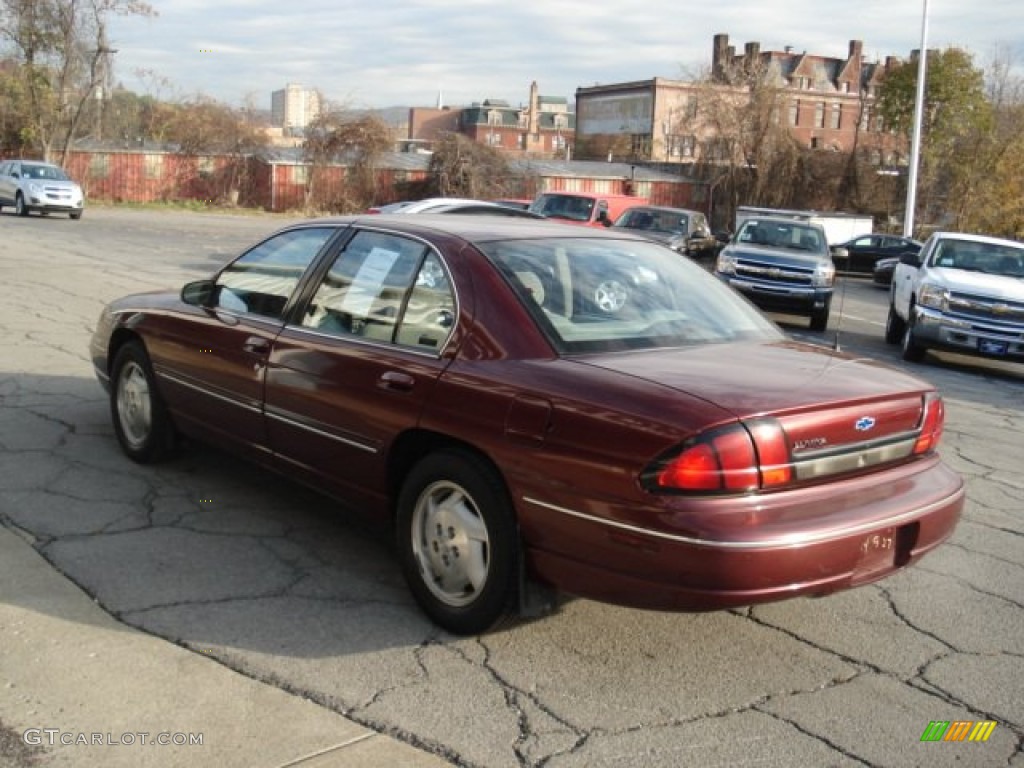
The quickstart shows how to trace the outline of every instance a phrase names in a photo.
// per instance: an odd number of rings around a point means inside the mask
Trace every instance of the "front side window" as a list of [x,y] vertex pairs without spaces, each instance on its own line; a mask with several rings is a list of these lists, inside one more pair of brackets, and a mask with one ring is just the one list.
[[435,350],[442,348],[454,324],[455,312],[454,294],[446,272],[438,255],[419,242],[387,233],[359,232],[339,254],[316,291],[301,319],[301,325],[321,332]]
[[280,319],[287,303],[303,274],[335,230],[327,226],[286,231],[274,236],[254,247],[223,270],[216,280],[216,306],[221,309]]

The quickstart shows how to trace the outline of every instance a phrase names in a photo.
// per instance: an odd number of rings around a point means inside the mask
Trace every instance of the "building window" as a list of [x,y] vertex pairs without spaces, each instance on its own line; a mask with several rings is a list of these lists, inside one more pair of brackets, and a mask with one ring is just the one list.
[[502,125],[502,115],[500,111],[496,110],[492,110],[487,113],[487,124],[493,126],[497,126]]
[[830,120],[830,127],[833,129],[841,129],[841,115],[842,109],[840,103],[834,103],[832,106]]
[[800,102],[796,100],[789,104],[789,124],[792,126],[799,126],[799,114]]
[[647,134],[631,134],[631,154],[635,157],[649,157],[651,150],[651,137]]
[[305,185],[308,181],[308,166],[302,165],[297,165],[292,167],[291,178],[293,183]]
[[502,143],[501,134],[493,131],[491,131],[486,134],[486,145],[494,147],[501,146]]
[[553,150],[559,151],[565,148],[566,144],[566,140],[559,132],[552,137],[551,145]]
[[155,154],[146,154],[144,157],[144,174],[146,179],[161,179],[163,176],[163,164],[164,159],[163,155]]
[[90,157],[88,176],[92,179],[104,179],[109,177],[110,169],[110,156],[107,154],[95,154]]
[[818,102],[815,106],[815,120],[814,125],[818,128],[824,128],[825,122],[825,104],[822,102]]
[[691,135],[669,135],[667,138],[666,152],[669,157],[674,157],[678,158],[685,157],[693,157],[696,144],[695,136]]
[[518,148],[521,150],[525,150],[527,147],[528,137],[526,133],[518,134]]
[[209,179],[214,175],[215,169],[215,162],[213,157],[209,156],[199,156],[197,159],[197,173],[201,179]]
[[876,132],[883,132],[884,128],[884,123],[883,116],[879,113],[874,116],[875,128]]
[[568,127],[568,120],[566,114],[555,114],[553,117],[553,124],[555,129],[560,130],[564,129]]
[[698,100],[697,96],[692,94],[688,96],[686,104],[686,116],[694,120],[698,115]]

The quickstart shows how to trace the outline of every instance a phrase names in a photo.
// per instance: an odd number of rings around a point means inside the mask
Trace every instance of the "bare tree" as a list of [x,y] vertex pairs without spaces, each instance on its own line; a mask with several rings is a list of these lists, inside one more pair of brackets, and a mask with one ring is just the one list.
[[26,100],[29,141],[39,146],[44,157],[49,159],[57,146],[65,156],[76,136],[88,102],[109,78],[111,58],[116,52],[110,45],[107,36],[107,22],[110,14],[152,16],[156,14],[151,6],[141,0],[0,0],[0,31],[20,66],[26,86]]
[[[393,147],[392,131],[385,122],[372,113],[352,113],[338,110],[325,112],[307,127],[303,154],[309,166],[306,185],[306,208],[344,212],[363,210],[374,202],[377,196],[377,170],[381,156]],[[333,193],[323,184],[328,166],[342,164],[346,169],[344,186],[341,192]]]
[[457,196],[482,199],[498,197],[508,194],[511,178],[511,171],[505,155],[497,149],[478,143],[458,133],[446,133],[435,146],[430,163],[430,171],[434,192],[441,196]]
[[699,80],[698,103],[694,124],[689,130],[671,127],[672,132],[696,134],[700,139],[697,170],[701,176],[725,191],[728,202],[727,218],[731,220],[736,207],[741,204],[781,207],[792,205],[800,184],[802,152],[784,122],[788,101],[785,84],[780,75],[766,65],[764,59],[744,57],[724,64],[717,70],[706,74]]

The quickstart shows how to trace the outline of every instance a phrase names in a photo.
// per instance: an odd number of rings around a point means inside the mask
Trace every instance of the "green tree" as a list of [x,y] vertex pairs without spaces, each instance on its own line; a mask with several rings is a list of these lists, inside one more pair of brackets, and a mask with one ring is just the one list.
[[5,40],[7,49],[17,63],[25,86],[25,138],[49,159],[56,148],[64,155],[76,137],[90,100],[105,95],[100,89],[109,85],[112,57],[116,52],[109,44],[107,36],[108,19],[112,14],[151,16],[156,14],[151,6],[141,0],[0,0],[0,36]]
[[[970,210],[978,203],[980,187],[985,185],[985,175],[990,172],[994,158],[991,145],[995,125],[992,105],[986,97],[984,73],[975,66],[971,55],[958,47],[928,52],[921,124],[920,162],[917,194],[919,211],[915,211],[915,221],[960,226],[970,218]],[[887,75],[878,95],[877,108],[888,128],[911,136],[914,120],[919,62],[915,56]]]

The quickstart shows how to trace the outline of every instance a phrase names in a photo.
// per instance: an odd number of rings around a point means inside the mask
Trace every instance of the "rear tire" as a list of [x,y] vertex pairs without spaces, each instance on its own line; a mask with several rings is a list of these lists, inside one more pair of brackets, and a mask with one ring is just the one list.
[[116,355],[111,373],[110,404],[112,419],[115,433],[124,453],[133,461],[144,464],[158,461],[170,453],[174,445],[174,429],[157,386],[151,363],[144,347],[138,340],[124,343]]
[[465,635],[483,632],[512,611],[517,593],[519,541],[511,502],[500,476],[484,459],[468,451],[445,450],[427,456],[414,466],[404,482],[398,499],[397,522],[398,549],[404,574],[414,598],[426,614],[437,624],[449,632]]

